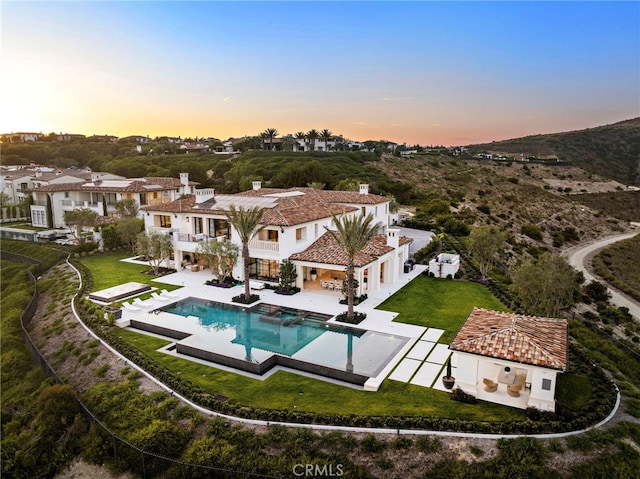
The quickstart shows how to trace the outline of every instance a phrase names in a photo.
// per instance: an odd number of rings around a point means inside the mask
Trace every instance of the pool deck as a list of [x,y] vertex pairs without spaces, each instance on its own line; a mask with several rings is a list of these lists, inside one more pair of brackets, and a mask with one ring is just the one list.
[[[381,303],[424,271],[427,266],[417,265],[412,272],[401,274],[401,279],[395,283],[383,286],[380,290],[369,293],[368,300],[355,308],[356,311],[367,313],[366,319],[353,327],[411,338],[408,342],[376,377],[371,379],[365,384],[364,389],[374,391],[378,389],[382,382],[428,329],[420,326],[393,322],[398,313],[374,309]],[[244,286],[236,286],[228,289],[205,285],[205,281],[212,278],[209,270],[194,272],[185,270],[158,278],[158,290],[162,289],[162,283],[181,287],[171,292],[171,298],[154,298],[141,302],[135,303],[135,309],[123,309],[122,317],[117,323],[125,328],[131,319],[137,318],[148,321],[161,319],[149,312],[162,306],[189,297],[195,297],[218,302],[232,304],[232,297],[244,293]],[[260,302],[327,314],[333,316],[346,311],[346,305],[339,304],[337,296],[318,292],[301,292],[291,296],[275,294],[274,290],[264,289],[254,293],[260,295]],[[331,318],[330,323],[336,320]]]

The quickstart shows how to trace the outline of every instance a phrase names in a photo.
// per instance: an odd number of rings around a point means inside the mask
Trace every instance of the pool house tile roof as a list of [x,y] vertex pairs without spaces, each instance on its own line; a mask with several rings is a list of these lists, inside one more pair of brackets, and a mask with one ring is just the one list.
[[[301,252],[291,255],[290,260],[294,260],[336,265],[341,266],[347,266],[348,262],[348,257],[331,233],[326,232],[305,250]],[[355,257],[354,261],[355,267],[362,267],[373,262],[379,257],[395,249],[387,244],[387,239],[385,235],[376,235],[360,253]],[[403,236],[399,240],[400,245],[409,244],[413,239]]]
[[557,319],[522,315],[488,310],[475,307],[450,345],[450,349],[463,352],[528,364],[565,371],[567,363],[567,345],[568,337],[567,322],[562,319]]

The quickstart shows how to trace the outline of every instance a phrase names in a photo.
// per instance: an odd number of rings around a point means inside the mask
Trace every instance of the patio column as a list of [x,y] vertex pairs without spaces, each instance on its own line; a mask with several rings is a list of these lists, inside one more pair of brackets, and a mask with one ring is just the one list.
[[296,271],[297,275],[296,280],[296,287],[300,289],[302,291],[304,288],[304,268],[302,265],[295,263]]

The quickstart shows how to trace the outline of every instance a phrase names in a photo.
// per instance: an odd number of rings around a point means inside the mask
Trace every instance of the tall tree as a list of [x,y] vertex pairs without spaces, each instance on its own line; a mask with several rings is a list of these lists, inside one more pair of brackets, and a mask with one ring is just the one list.
[[116,210],[121,218],[130,217],[137,217],[139,211],[139,207],[137,203],[132,197],[128,199],[124,199],[116,202]]
[[155,275],[157,275],[163,262],[169,260],[173,247],[172,239],[170,234],[156,232],[148,233],[143,232],[138,235],[137,246],[137,252],[146,258],[153,270]]
[[220,241],[214,238],[207,241],[203,241],[198,244],[196,251],[203,256],[206,264],[211,267],[212,272],[218,282],[223,283],[227,277],[231,276],[234,267],[238,258],[238,246],[225,238]]
[[313,151],[315,150],[315,141],[319,136],[319,134],[317,130],[313,129],[311,129],[306,135],[309,141],[310,146],[310,150]]
[[121,241],[129,246],[132,252],[135,252],[138,236],[144,229],[144,220],[136,217],[124,217],[117,222],[116,227],[118,233]]
[[90,228],[94,226],[99,215],[97,212],[88,208],[80,208],[64,212],[64,220],[66,225],[75,229],[75,236],[80,244],[84,244],[84,238],[81,234],[85,228]]
[[329,147],[328,142],[331,138],[332,137],[332,133],[329,129],[324,129],[320,132],[320,136],[324,142],[325,147],[325,151],[329,151]]
[[544,253],[538,258],[531,259],[522,264],[513,276],[513,288],[521,299],[523,307],[527,313],[537,315],[549,317],[557,317],[561,311],[575,304],[575,295],[579,291],[580,281],[580,276],[562,257],[548,253]]
[[354,280],[355,258],[367,245],[377,233],[379,225],[378,223],[373,223],[374,217],[370,214],[366,216],[361,215],[355,216],[350,216],[344,215],[339,218],[332,214],[333,222],[336,228],[335,231],[326,227],[325,228],[333,237],[348,257],[347,270],[347,302],[348,306],[347,319],[352,320],[354,317]]
[[504,249],[505,237],[504,233],[493,227],[486,225],[482,225],[472,230],[469,236],[468,243],[468,248],[478,263],[483,281],[487,278],[487,273],[494,264],[500,252]]
[[249,250],[248,243],[267,225],[259,225],[263,212],[262,208],[257,206],[246,209],[243,207],[236,208],[235,205],[231,205],[226,215],[228,221],[238,233],[242,246],[242,254],[244,277],[244,285],[245,287],[244,298],[247,302],[250,298],[249,265]]
[[273,138],[277,136],[278,132],[275,128],[269,128],[264,131],[265,138],[269,138],[269,151],[273,150]]

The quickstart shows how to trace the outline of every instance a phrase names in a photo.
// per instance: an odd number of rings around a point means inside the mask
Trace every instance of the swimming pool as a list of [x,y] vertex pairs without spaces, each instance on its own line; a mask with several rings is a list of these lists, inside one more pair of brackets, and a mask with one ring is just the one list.
[[152,311],[145,320],[137,318],[131,321],[131,326],[175,338],[177,352],[257,374],[263,374],[277,365],[362,385],[370,378],[378,375],[395,355],[407,344],[410,338],[334,324],[326,323],[331,316],[313,312],[262,303],[249,308],[209,301],[197,298],[188,298]]

